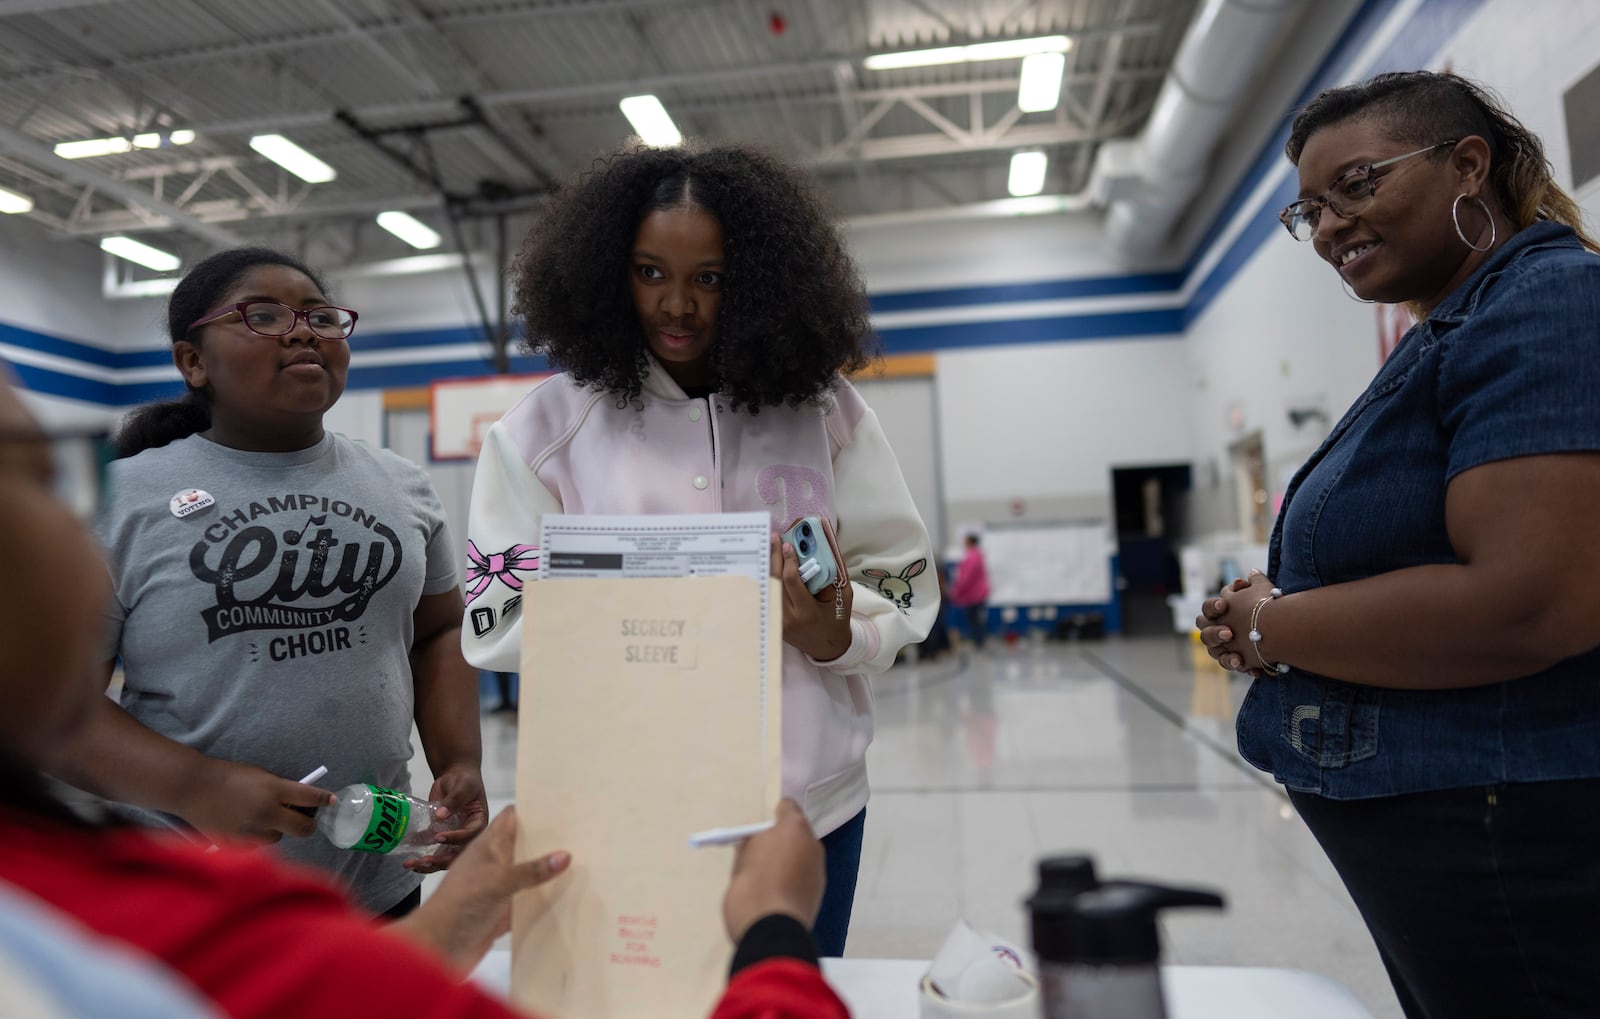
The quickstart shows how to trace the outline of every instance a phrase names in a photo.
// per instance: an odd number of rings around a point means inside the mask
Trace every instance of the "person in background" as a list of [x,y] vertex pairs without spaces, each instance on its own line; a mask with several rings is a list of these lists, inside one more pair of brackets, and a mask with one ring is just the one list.
[[986,642],[988,603],[990,595],[990,586],[984,557],[980,547],[981,540],[978,534],[969,534],[964,541],[965,553],[957,567],[956,576],[950,594],[952,604],[963,610],[975,644],[981,648]]
[[1236,720],[1241,755],[1276,777],[1343,879],[1371,933],[1408,1017],[1512,1016],[1575,1017],[1600,1015],[1600,691],[1600,530],[1600,260],[1573,201],[1554,181],[1540,141],[1482,87],[1449,73],[1391,73],[1321,93],[1295,116],[1286,152],[1299,169],[1299,196],[1279,217],[1362,300],[1409,304],[1418,319],[1323,444],[1289,482],[1269,546],[1268,570],[1227,586],[1197,620],[1203,642],[1221,664],[1256,676]]
[[[825,956],[843,953],[858,872],[868,795],[865,755],[875,725],[868,677],[890,668],[901,648],[923,638],[939,613],[928,537],[878,419],[842,374],[865,368],[872,353],[865,292],[835,224],[808,183],[786,165],[745,148],[631,148],[611,156],[549,202],[515,266],[517,306],[531,344],[564,371],[532,391],[486,433],[474,481],[468,529],[472,553],[501,569],[466,612],[491,623],[462,628],[466,657],[483,669],[515,669],[521,652],[519,573],[534,569],[543,514],[765,512],[772,518],[771,571],[783,580],[783,790],[801,803],[826,846],[829,882],[815,933]],[[818,516],[845,576],[813,596],[801,581],[794,549],[776,539],[797,517]]]
[[[419,903],[422,872],[443,867],[488,821],[482,779],[477,677],[461,657],[458,553],[427,475],[407,459],[324,430],[322,418],[344,391],[357,313],[334,306],[313,271],[282,253],[247,247],[218,253],[193,266],[173,292],[166,310],[173,357],[189,391],[182,400],[139,407],[123,424],[109,478],[117,494],[98,526],[112,572],[99,677],[104,685],[119,657],[125,674],[120,703],[98,700],[79,752],[61,759],[59,777],[106,798],[170,816],[210,837],[278,841],[283,856],[333,872],[373,913],[399,916]],[[413,721],[435,778],[428,796],[463,821],[461,829],[436,836],[446,848],[420,861],[341,850],[315,833],[311,810],[332,800],[328,790],[359,782],[409,791]],[[296,781],[320,765],[328,767],[324,790]]]
[[[0,568],[30,582],[0,585],[0,694],[7,704],[0,730],[0,893],[22,893],[98,936],[170,967],[187,985],[234,1019],[342,1019],[355,1014],[405,1019],[514,1019],[507,1006],[463,980],[508,925],[513,894],[560,877],[571,861],[560,851],[515,863],[516,818],[509,807],[463,851],[425,904],[395,922],[377,925],[322,874],[230,845],[211,852],[183,838],[77,813],[55,797],[43,776],[84,753],[86,735],[106,699],[96,667],[104,607],[112,592],[92,536],[54,492],[51,437],[39,429],[5,380],[0,377]],[[735,942],[734,971],[712,1019],[846,1019],[847,1011],[822,978],[806,926],[820,902],[824,877],[822,851],[797,804],[784,800],[775,812],[776,825],[740,846],[723,904],[724,925]],[[163,1016],[194,1015],[192,995],[166,996],[143,982],[128,984],[121,1014],[137,1015],[147,1002]],[[84,1001],[95,975],[52,970],[36,945],[26,949],[34,977],[71,983],[68,1001]],[[23,950],[0,922],[0,955]],[[81,965],[96,965],[95,957],[78,954]],[[38,927],[34,941],[51,935]]]

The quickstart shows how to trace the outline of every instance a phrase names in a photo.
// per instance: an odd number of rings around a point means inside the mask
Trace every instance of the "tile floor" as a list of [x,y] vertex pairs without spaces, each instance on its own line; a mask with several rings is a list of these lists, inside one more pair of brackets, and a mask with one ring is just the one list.
[[[1021,903],[1033,885],[1035,860],[1054,851],[1090,851],[1104,876],[1135,876],[1215,887],[1229,900],[1226,912],[1175,912],[1163,923],[1167,960],[1175,963],[1286,966],[1330,975],[1354,991],[1377,1019],[1402,1016],[1372,944],[1336,876],[1276,785],[1242,761],[1233,748],[1232,723],[1245,681],[1230,678],[1183,637],[991,647],[966,656],[898,667],[875,683],[878,732],[868,759],[873,791],[848,954],[861,957],[928,958],[958,918],[1025,945],[1027,920]],[[508,715],[484,715],[485,779],[495,809],[513,798],[515,724]],[[413,781],[426,789],[426,769],[419,756]]]

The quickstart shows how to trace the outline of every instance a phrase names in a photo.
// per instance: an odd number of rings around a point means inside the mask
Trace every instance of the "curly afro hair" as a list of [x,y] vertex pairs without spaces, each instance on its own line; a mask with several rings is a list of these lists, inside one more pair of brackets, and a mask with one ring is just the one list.
[[513,264],[515,312],[524,318],[529,346],[588,388],[615,393],[621,406],[638,400],[649,365],[644,334],[637,317],[628,277],[632,248],[640,223],[652,212],[695,205],[715,215],[722,228],[726,264],[712,365],[723,393],[736,409],[814,402],[830,391],[838,374],[859,372],[876,357],[864,286],[830,214],[812,186],[794,170],[769,155],[741,147],[629,148],[599,160],[577,183],[556,193]]

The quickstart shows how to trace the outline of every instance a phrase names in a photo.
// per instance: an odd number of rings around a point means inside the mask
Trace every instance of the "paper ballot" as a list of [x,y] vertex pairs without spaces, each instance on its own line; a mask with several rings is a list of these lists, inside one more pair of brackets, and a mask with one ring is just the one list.
[[546,514],[541,521],[541,576],[547,578],[672,577],[740,575],[762,580],[768,576],[771,519],[768,513],[707,514],[636,516]]
[[777,619],[762,623],[772,581],[745,576],[617,577],[534,582],[524,591],[522,695],[517,768],[518,856],[525,859],[560,848],[573,853],[571,870],[553,883],[517,896],[513,912],[511,997],[519,1006],[568,1019],[621,1019],[706,1016],[722,990],[731,953],[719,908],[731,865],[731,851],[689,848],[687,837],[696,831],[769,819],[780,792],[780,698],[772,695],[763,709],[762,676],[780,676],[781,636]]
[[[770,575],[771,516],[765,512],[717,514],[609,515],[546,514],[541,521],[541,579],[745,576],[761,582]],[[760,677],[764,729],[769,689],[775,691],[781,674],[763,667]],[[761,584],[760,626],[766,635],[770,607],[781,603]]]

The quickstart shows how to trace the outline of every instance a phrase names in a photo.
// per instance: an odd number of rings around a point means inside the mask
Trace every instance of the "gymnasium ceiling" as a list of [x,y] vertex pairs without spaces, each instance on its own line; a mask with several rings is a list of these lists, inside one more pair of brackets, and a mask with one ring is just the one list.
[[[0,0],[0,186],[34,199],[30,218],[61,239],[126,234],[185,255],[240,241],[261,241],[313,253],[325,265],[415,253],[373,224],[379,210],[407,210],[444,235],[443,251],[456,247],[444,209],[457,210],[464,247],[491,247],[496,215],[529,216],[553,182],[569,178],[632,133],[617,104],[624,95],[654,92],[689,137],[760,142],[813,168],[843,216],[917,213],[1005,198],[1010,157],[1021,148],[1049,154],[1045,195],[1081,192],[1101,141],[1139,134],[1196,8],[1196,0],[293,0]],[[1018,111],[1018,58],[892,70],[868,70],[863,61],[872,54],[1056,34],[1071,37],[1061,103],[1051,112]],[[336,180],[308,185],[251,150],[250,137],[282,133],[337,169]],[[60,141],[157,135],[161,146],[72,161],[53,154]],[[171,145],[172,132],[194,132],[189,144]]]

